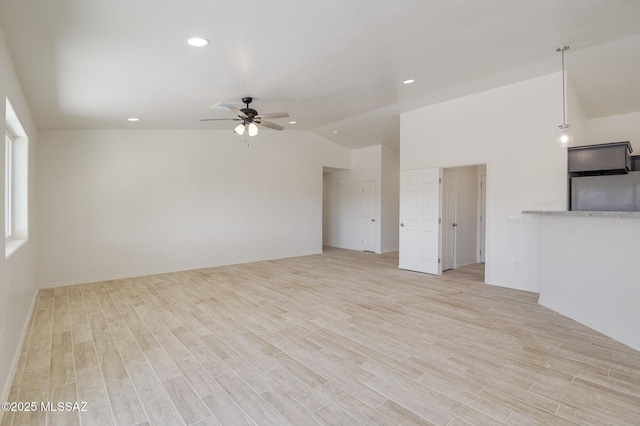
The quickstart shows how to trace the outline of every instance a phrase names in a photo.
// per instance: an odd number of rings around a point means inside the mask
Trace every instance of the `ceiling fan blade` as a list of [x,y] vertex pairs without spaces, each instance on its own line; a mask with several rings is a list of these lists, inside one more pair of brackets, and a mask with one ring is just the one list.
[[215,119],[200,119],[200,121],[242,121],[242,119],[238,118],[223,118],[217,119],[213,118]]
[[272,113],[260,114],[254,118],[258,119],[266,118],[269,119],[282,118],[289,117],[289,114],[285,112],[280,112],[276,113]]
[[253,122],[256,123],[258,125],[276,130],[282,130],[285,128],[284,127],[277,124],[266,121],[257,121],[257,120]]
[[221,105],[223,106],[237,115],[242,118],[249,118],[246,114],[239,109],[231,105],[225,105]]
[[234,107],[238,107],[238,104],[232,104],[220,102],[210,106],[210,109],[225,109],[229,106]]

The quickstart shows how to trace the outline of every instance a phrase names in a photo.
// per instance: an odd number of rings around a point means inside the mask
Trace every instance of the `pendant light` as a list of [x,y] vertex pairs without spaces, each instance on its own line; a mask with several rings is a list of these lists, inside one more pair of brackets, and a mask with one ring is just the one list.
[[562,88],[563,110],[562,124],[558,126],[558,140],[561,145],[566,147],[572,145],[572,140],[571,125],[566,122],[566,103],[565,70],[565,64],[564,57],[565,51],[569,50],[569,46],[564,46],[557,49],[556,48],[556,52],[560,52],[562,57]]

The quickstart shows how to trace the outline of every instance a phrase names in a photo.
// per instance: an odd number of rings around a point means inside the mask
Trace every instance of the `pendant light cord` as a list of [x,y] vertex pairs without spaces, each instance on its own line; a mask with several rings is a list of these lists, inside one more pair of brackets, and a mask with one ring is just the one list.
[[566,125],[566,98],[565,77],[565,71],[564,52],[564,48],[562,51],[562,77],[563,97],[563,125]]
[[563,126],[566,126],[566,99],[565,76],[565,62],[564,57],[565,51],[569,49],[569,46],[565,46],[561,48],[559,48],[555,51],[560,52],[561,52],[562,62],[562,87],[563,109],[563,119],[562,117]]

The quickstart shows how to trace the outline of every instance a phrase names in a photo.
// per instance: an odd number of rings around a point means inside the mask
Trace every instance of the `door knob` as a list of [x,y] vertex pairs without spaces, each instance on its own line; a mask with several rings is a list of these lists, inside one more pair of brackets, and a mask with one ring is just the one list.
[[453,223],[452,225],[453,227],[457,227],[459,225],[457,223]]
[[401,223],[400,226],[403,227],[404,227],[404,223]]
[[375,219],[371,219],[372,222],[375,222]]

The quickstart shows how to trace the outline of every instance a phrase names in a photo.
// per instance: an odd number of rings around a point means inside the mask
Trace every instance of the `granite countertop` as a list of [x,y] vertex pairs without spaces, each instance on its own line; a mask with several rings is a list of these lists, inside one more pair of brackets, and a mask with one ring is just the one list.
[[539,211],[531,210],[522,211],[523,214],[532,214],[554,216],[583,217],[600,217],[623,218],[640,218],[640,212],[609,211],[547,211],[543,210]]

